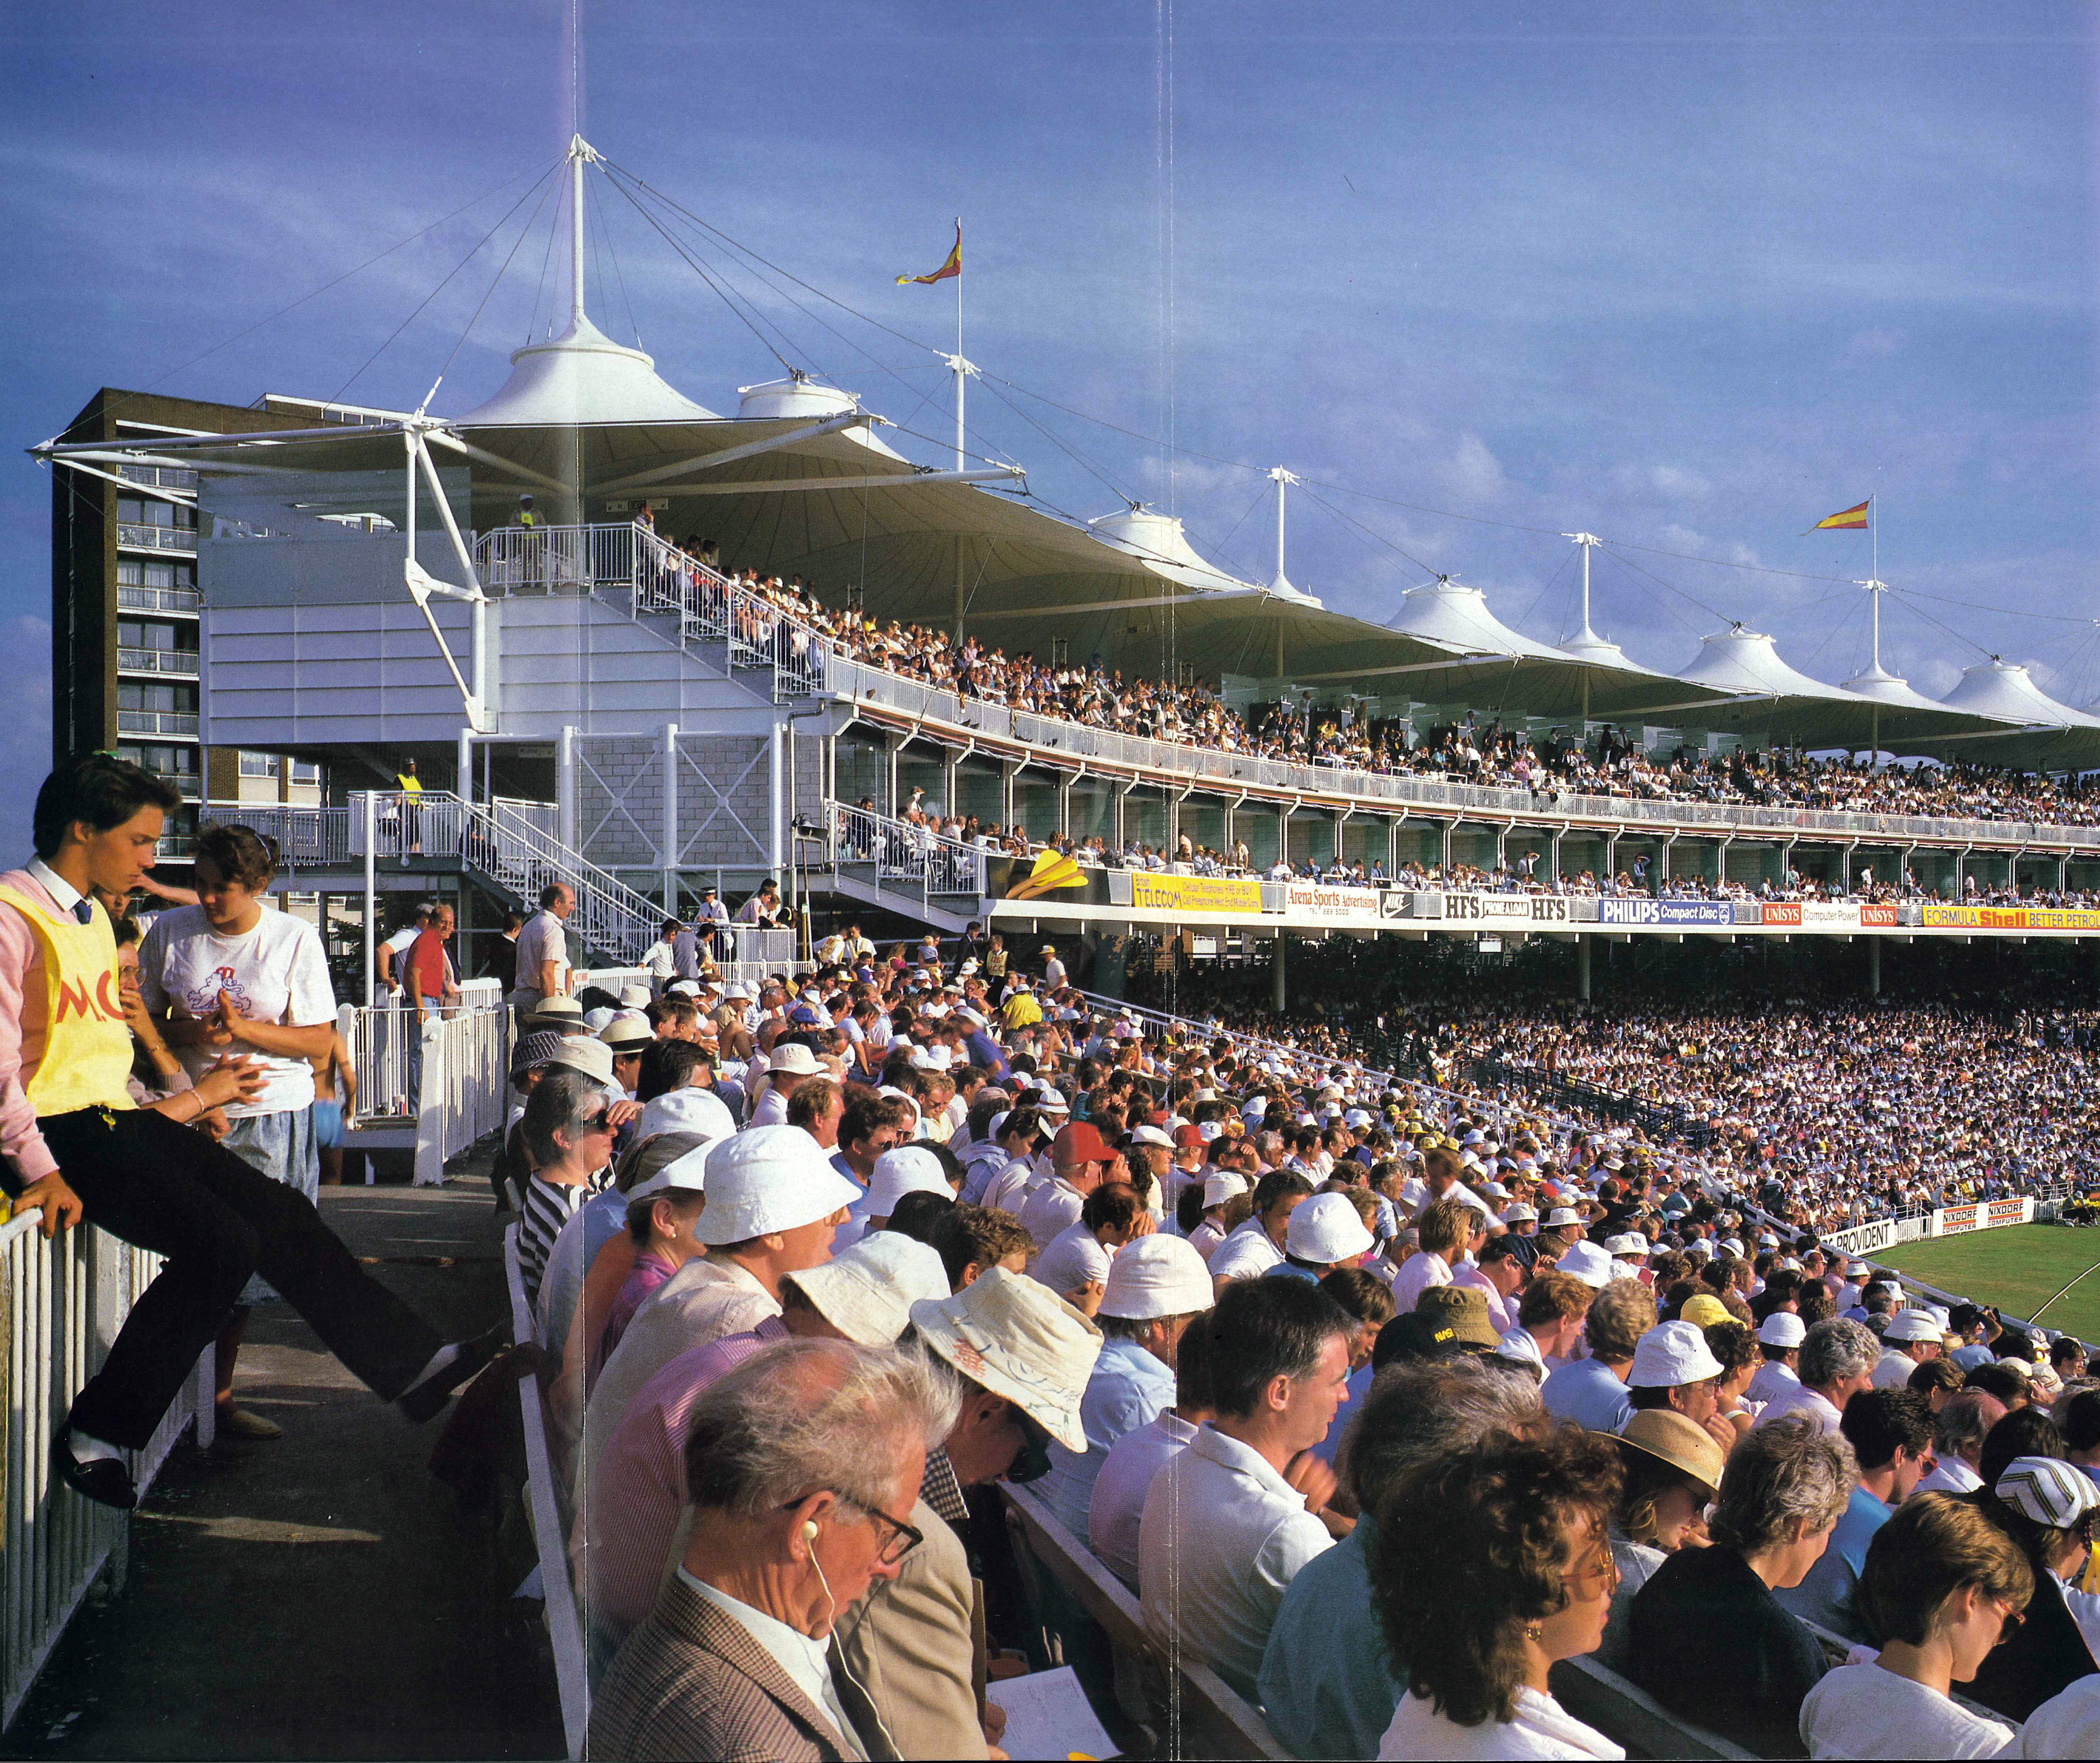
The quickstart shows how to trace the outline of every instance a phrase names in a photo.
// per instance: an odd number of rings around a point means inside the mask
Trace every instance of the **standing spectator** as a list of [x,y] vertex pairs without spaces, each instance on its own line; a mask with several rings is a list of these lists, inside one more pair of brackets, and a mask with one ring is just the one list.
[[693,1406],[686,1457],[688,1488],[700,1519],[651,1618],[627,1638],[593,1701],[588,1753],[607,1760],[668,1756],[779,1759],[782,1763],[827,1763],[870,1754],[843,1700],[826,1648],[836,1623],[875,1584],[895,1577],[920,1536],[898,1514],[914,1504],[929,1452],[947,1432],[956,1408],[952,1387],[920,1355],[832,1341],[783,1342],[724,1375]]
[[677,941],[686,934],[684,924],[676,918],[666,918],[660,928],[660,936],[645,955],[643,964],[653,994],[660,995],[673,978],[694,976],[682,976],[678,969],[677,951]]
[[1708,1518],[1710,1547],[1681,1549],[1664,1563],[1635,1600],[1629,1626],[1629,1670],[1633,1680],[1666,1707],[1770,1758],[1804,1756],[1797,1718],[1802,1700],[1828,1668],[1819,1642],[1773,1598],[1774,1589],[1797,1584],[1823,1552],[1850,1496],[1853,1479],[1851,1449],[1842,1437],[1824,1435],[1811,1417],[1801,1417],[1757,1428],[1730,1452],[1718,1501]]
[[1382,1527],[1373,1580],[1379,1612],[1394,1659],[1404,1661],[1407,1687],[1378,1750],[1380,1759],[1456,1756],[1621,1758],[1624,1750],[1568,1713],[1552,1696],[1547,1679],[1554,1663],[1594,1651],[1604,1633],[1617,1572],[1605,1532],[1621,1475],[1609,1442],[1567,1429],[1536,1439],[1493,1438],[1477,1450],[1435,1457],[1406,1483],[1398,1504],[1408,1522]]
[[1854,1594],[1873,1537],[1912,1492],[1930,1459],[1931,1426],[1926,1398],[1904,1388],[1860,1391],[1847,1404],[1841,1425],[1842,1434],[1853,1448],[1856,1482],[1828,1548],[1798,1586],[1774,1592],[1780,1603],[1794,1614],[1856,1642],[1866,1637],[1867,1627],[1856,1607]]
[[569,965],[564,924],[575,909],[575,896],[565,884],[553,882],[540,890],[539,912],[523,927],[517,939],[511,1001],[517,1021],[521,1026],[546,998],[563,995]]
[[[254,1100],[228,1102],[223,1113],[232,1126],[220,1143],[253,1167],[313,1202],[318,1194],[320,1170],[312,1112],[315,1091],[312,1059],[329,1054],[334,1040],[335,1003],[320,939],[312,926],[267,905],[267,891],[276,869],[275,847],[249,828],[222,825],[207,827],[198,837],[195,869],[201,904],[161,915],[140,947],[139,981],[142,999],[196,1084],[226,1054],[250,1055],[267,1076]],[[216,1393],[220,1421],[234,1437],[274,1439],[281,1431],[273,1421],[234,1405],[232,1377],[251,1307],[278,1300],[269,1282],[252,1275],[218,1338]]]
[[[1952,1685],[1972,1681],[1987,1656],[2017,1628],[2034,1589],[2033,1575],[2019,1549],[1970,1504],[1943,1494],[1914,1497],[1877,1531],[1866,1557],[1855,1599],[1863,1629],[1881,1651],[1871,1662],[1845,1664],[1830,1672],[1804,1699],[1798,1724],[1811,1756],[1890,1759],[1984,1757],[2000,1754],[2014,1740],[2012,1728],[1974,1714],[1952,1700]],[[2075,1754],[2030,1751],[2029,1755]]]
[[412,1112],[420,1112],[424,1044],[429,1018],[434,1004],[440,1014],[448,1014],[461,998],[445,945],[453,932],[455,921],[452,907],[441,902],[432,908],[427,923],[410,948],[405,963],[405,989],[409,1019],[404,1025],[408,1038],[408,1099]]
[[1401,1365],[1382,1373],[1347,1437],[1341,1470],[1361,1514],[1351,1534],[1303,1567],[1284,1593],[1265,1652],[1258,1686],[1271,1730],[1292,1753],[1304,1757],[1363,1757],[1374,1755],[1401,1698],[1403,1682],[1376,1616],[1372,1580],[1382,1522],[1413,1523],[1409,1508],[1394,1509],[1410,1477],[1427,1465],[1475,1452],[1494,1433],[1536,1436],[1547,1424],[1533,1385],[1515,1373],[1466,1355]]
[[1208,1660],[1240,1695],[1252,1696],[1275,1613],[1293,1576],[1334,1540],[1320,1516],[1335,1486],[1332,1473],[1310,1452],[1330,1426],[1348,1377],[1351,1318],[1317,1288],[1296,1280],[1251,1280],[1232,1285],[1211,1315],[1210,1359],[1215,1413],[1186,1450],[1161,1469],[1147,1493],[1140,1531],[1140,1593],[1146,1626],[1161,1642]]
[[1550,1414],[1589,1430],[1617,1434],[1635,1410],[1626,1385],[1640,1339],[1652,1322],[1655,1307],[1646,1287],[1635,1280],[1612,1280],[1599,1290],[1587,1310],[1584,1328],[1589,1356],[1568,1361],[1546,1377],[1541,1395]]
[[507,988],[514,984],[516,970],[516,941],[527,919],[525,915],[512,908],[504,913],[495,948],[483,959],[479,977],[496,979]]
[[428,925],[435,903],[427,900],[417,903],[410,919],[377,945],[374,951],[375,974],[382,999],[390,1003],[399,999],[406,981],[399,963]]

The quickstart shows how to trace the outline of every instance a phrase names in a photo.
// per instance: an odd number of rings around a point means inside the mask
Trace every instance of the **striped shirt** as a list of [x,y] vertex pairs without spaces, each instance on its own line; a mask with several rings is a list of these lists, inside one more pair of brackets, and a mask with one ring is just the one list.
[[522,1274],[527,1300],[535,1305],[548,1257],[563,1226],[581,1206],[610,1184],[611,1173],[609,1167],[597,1172],[583,1184],[551,1184],[536,1175],[529,1180],[519,1223],[518,1249]]

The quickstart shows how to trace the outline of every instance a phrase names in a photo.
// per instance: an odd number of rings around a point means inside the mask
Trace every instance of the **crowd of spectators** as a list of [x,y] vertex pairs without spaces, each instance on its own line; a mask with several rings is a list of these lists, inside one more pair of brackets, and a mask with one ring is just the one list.
[[[2100,1492],[2100,1392],[2081,1360],[1980,1313],[1936,1313],[1755,1210],[1642,1134],[1412,1087],[1341,1061],[1339,1042],[1288,1047],[1091,1004],[1062,967],[926,943],[884,961],[858,936],[805,980],[537,999],[519,1026],[517,1120],[502,1174],[531,1232],[548,1389],[596,1686],[589,1750],[594,1756],[990,1756],[1004,1728],[986,1648],[1061,1652],[1102,1720],[1125,1736],[1170,1718],[1172,1659],[1200,1659],[1301,1756],[1621,1756],[1623,1749],[1555,1695],[1564,1662],[1594,1657],[1689,1723],[1768,1756],[2088,1755],[2100,1732],[2100,1605],[2083,1584]],[[1134,1595],[1156,1658],[1117,1658],[1064,1581],[1016,1571],[990,1483],[1018,1486]]]

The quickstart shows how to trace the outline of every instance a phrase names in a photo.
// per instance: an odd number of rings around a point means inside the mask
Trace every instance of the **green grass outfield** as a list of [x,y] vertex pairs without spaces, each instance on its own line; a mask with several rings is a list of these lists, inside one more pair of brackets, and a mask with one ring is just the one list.
[[[2100,1261],[2100,1228],[2038,1223],[1974,1232],[1957,1237],[1909,1242],[1874,1254],[1870,1259],[1903,1270],[1949,1292],[1998,1307],[2005,1316],[2028,1318],[2062,1287]],[[2041,1324],[2072,1333],[2089,1342],[2100,1341],[2100,1272],[2095,1272],[2052,1306],[2040,1318]]]

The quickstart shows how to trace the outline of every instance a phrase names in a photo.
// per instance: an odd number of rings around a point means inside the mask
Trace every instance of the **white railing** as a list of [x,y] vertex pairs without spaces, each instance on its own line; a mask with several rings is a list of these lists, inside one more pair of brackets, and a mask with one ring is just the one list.
[[195,553],[197,548],[197,534],[195,529],[170,527],[143,523],[119,522],[117,540],[120,548]]
[[985,852],[908,822],[832,802],[827,804],[831,848],[827,866],[836,870],[862,865],[872,868],[878,882],[902,880],[916,888],[923,898],[934,895],[982,896],[985,889]]
[[117,715],[120,734],[161,734],[196,737],[199,732],[199,715],[196,712],[171,712],[119,708]]
[[[527,1372],[518,1378],[527,1474],[526,1502],[538,1561],[536,1575],[555,1668],[567,1759],[581,1758],[589,1718],[589,1687],[583,1632],[569,1567],[549,1444],[542,1391],[537,1373]],[[536,1338],[536,1320],[524,1291],[518,1245],[518,1225],[507,1226],[503,1240],[503,1256],[514,1342],[528,1343]]]
[[216,800],[205,804],[200,818],[203,823],[242,824],[276,841],[281,867],[289,870],[304,867],[347,867],[359,853],[352,850],[351,812],[348,809]]
[[136,584],[119,584],[118,604],[121,610],[157,611],[196,615],[201,612],[202,598],[201,592],[194,588],[151,587]]
[[[0,1516],[0,1726],[11,1721],[68,1623],[106,1567],[121,1580],[128,1532],[126,1515],[87,1501],[55,1481],[48,1467],[51,1438],[137,1299],[159,1271],[161,1258],[124,1244],[90,1227],[78,1227],[48,1242],[40,1234],[40,1214],[33,1210],[0,1224],[0,1317],[5,1317],[4,1516]],[[211,1443],[213,1348],[208,1348],[145,1450],[130,1455],[134,1480],[143,1494],[183,1433],[195,1423],[201,1447]]]
[[118,650],[119,670],[195,678],[200,675],[200,651],[192,650],[123,647]]
[[358,1086],[357,1126],[367,1127],[412,1121],[415,1126],[414,1184],[440,1185],[448,1161],[505,1124],[509,1104],[508,1070],[510,1016],[500,981],[488,978],[463,982],[461,1004],[449,1010],[434,1009],[421,1025],[406,1001],[355,1009],[351,1040]]
[[198,487],[199,475],[196,469],[139,465],[126,463],[117,468],[118,474],[128,482],[145,487],[193,491]]
[[638,621],[674,620],[673,640],[683,650],[722,646],[722,668],[772,670],[774,698],[809,697],[823,690],[832,648],[823,633],[668,542],[647,527],[630,523],[497,528],[477,536],[475,568],[485,589],[492,593],[582,593],[615,599],[624,595],[630,615]]

